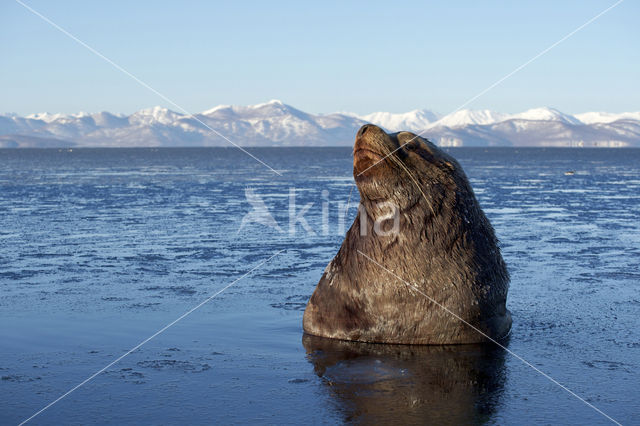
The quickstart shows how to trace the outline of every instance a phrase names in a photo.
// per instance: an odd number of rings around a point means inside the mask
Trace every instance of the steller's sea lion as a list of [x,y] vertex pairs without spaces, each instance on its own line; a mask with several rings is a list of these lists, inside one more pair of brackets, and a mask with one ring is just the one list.
[[[354,178],[360,194],[361,204],[358,214],[335,258],[329,263],[306,307],[303,319],[304,332],[315,336],[376,343],[413,344],[456,344],[481,342],[506,336],[511,328],[511,316],[506,307],[509,276],[492,227],[479,205],[464,172],[455,159],[427,140],[408,132],[388,134],[376,125],[365,125],[357,133],[354,149]],[[397,215],[391,220],[390,209],[395,209]]]

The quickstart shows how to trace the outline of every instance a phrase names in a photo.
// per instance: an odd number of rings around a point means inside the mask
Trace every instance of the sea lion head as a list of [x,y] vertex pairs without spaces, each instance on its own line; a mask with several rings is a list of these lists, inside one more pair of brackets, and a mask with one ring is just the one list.
[[467,178],[455,159],[426,139],[406,131],[388,134],[378,126],[368,124],[361,127],[356,136],[354,148],[354,177],[365,208],[369,205],[383,201],[391,202],[402,210],[408,209],[420,204],[433,214],[438,210],[447,192],[470,192]]

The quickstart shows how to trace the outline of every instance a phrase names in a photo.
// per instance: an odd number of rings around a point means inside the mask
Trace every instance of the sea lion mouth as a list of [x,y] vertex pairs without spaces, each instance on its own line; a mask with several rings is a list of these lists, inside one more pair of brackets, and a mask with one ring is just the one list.
[[354,169],[356,178],[362,174],[363,176],[367,172],[374,169],[374,166],[380,163],[385,159],[383,155],[368,148],[364,148],[359,148],[354,151]]
[[365,148],[358,148],[358,149],[354,151],[354,156],[356,159],[363,158],[370,158],[375,159],[378,161],[382,159],[383,159],[383,155],[371,149]]
[[369,173],[365,173],[370,171],[372,172],[376,171],[374,166],[382,163],[385,158],[384,150],[381,150],[380,144],[376,139],[376,135],[378,135],[383,131],[377,132],[377,127],[370,125],[366,125],[358,132],[354,146],[353,156],[354,158],[354,171],[357,178]]

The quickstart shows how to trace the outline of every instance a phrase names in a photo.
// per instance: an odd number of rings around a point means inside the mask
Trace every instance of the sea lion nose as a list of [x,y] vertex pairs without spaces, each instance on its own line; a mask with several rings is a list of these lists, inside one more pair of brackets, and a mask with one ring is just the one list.
[[361,127],[357,134],[357,138],[364,136],[364,135],[371,126],[372,125],[366,124]]

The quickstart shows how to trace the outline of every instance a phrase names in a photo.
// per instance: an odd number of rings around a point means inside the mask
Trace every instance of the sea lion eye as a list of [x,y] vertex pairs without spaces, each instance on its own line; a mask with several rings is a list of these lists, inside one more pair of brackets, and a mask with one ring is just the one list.
[[420,143],[416,140],[411,140],[405,144],[404,147],[406,150],[411,151],[415,151],[420,147]]

